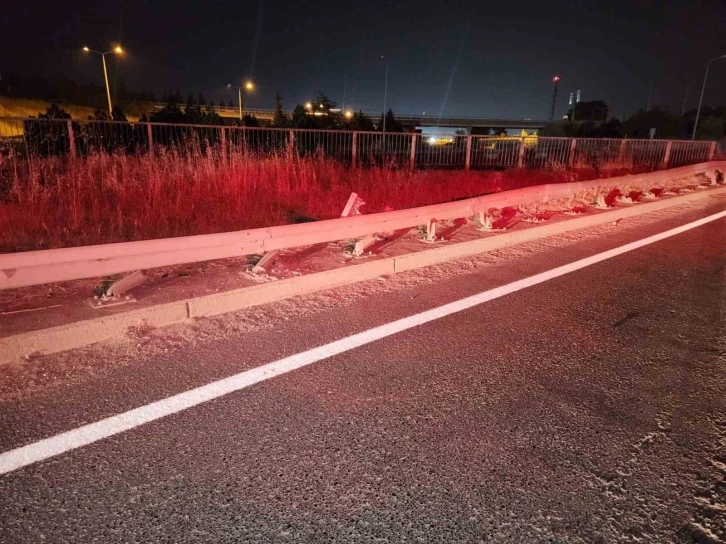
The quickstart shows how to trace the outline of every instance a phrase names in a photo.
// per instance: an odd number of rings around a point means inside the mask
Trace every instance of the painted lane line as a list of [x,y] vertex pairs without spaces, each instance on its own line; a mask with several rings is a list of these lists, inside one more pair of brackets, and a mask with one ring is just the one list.
[[379,326],[309,350],[234,375],[149,404],[0,454],[0,474],[4,474],[93,443],[228,394],[395,334],[459,312],[598,263],[726,217],[726,210],[679,227],[508,284],[429,310]]

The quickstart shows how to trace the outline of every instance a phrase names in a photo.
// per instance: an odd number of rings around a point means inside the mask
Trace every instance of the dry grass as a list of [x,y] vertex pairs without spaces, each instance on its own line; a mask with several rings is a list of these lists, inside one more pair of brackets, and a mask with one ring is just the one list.
[[[399,209],[455,200],[529,185],[560,182],[623,174],[627,169],[618,168],[597,172],[590,168],[571,171],[534,171],[519,169],[504,171],[412,171],[384,167],[351,169],[327,158],[258,157],[236,153],[228,164],[223,164],[216,155],[199,152],[187,155],[163,151],[155,157],[97,154],[80,160],[42,159],[23,164],[21,170],[5,165],[6,180],[0,207],[0,252],[8,252],[221,232],[338,217],[351,192],[358,192],[366,202],[364,213],[382,212],[386,206]],[[4,171],[0,156],[0,174]]]

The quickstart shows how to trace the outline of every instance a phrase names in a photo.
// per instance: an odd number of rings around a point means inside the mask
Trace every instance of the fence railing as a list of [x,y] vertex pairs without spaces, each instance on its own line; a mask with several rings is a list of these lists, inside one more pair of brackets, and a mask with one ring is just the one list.
[[95,153],[155,154],[165,149],[182,154],[196,153],[211,154],[224,161],[236,156],[318,156],[331,158],[352,166],[383,165],[417,168],[487,168],[526,167],[541,168],[602,167],[613,166],[661,168],[700,163],[713,159],[717,142],[702,141],[572,138],[527,136],[523,137],[466,135],[458,133],[429,136],[417,133],[394,133],[231,126],[40,119],[0,118],[0,166],[49,157],[80,158]]

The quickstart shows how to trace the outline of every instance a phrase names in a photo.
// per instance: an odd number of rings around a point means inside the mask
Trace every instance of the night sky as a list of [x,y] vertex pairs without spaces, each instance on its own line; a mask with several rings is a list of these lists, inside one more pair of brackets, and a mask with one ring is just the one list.
[[[166,89],[200,92],[215,100],[235,98],[224,86],[251,74],[258,87],[247,104],[251,107],[271,108],[277,90],[287,108],[310,99],[320,90],[347,107],[378,111],[383,107],[385,61],[389,62],[388,105],[399,113],[438,115],[459,50],[461,54],[443,115],[542,119],[548,117],[554,74],[562,76],[556,115],[566,112],[568,92],[582,88],[583,100],[605,99],[611,107],[611,113],[621,117],[645,106],[652,88],[652,105],[664,105],[679,113],[688,81],[692,79],[688,107],[696,107],[706,60],[726,53],[726,3],[722,0],[685,0],[678,2],[620,0],[580,2],[553,0],[446,1],[420,0],[354,2],[267,0],[251,2],[140,0],[77,2],[4,0],[0,38],[0,73],[10,71],[103,84],[100,58],[82,54],[81,46],[107,50],[118,38],[128,52],[117,66],[112,60],[110,78],[122,77],[130,90],[150,89],[160,96]],[[726,104],[726,59],[713,64],[704,104]]]

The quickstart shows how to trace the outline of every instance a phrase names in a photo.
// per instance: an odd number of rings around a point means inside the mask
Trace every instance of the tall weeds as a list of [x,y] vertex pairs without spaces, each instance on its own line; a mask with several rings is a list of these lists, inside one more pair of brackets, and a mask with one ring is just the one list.
[[234,153],[224,162],[215,151],[199,148],[193,152],[161,148],[156,155],[94,154],[75,160],[57,158],[35,159],[21,163],[0,157],[0,195],[0,252],[9,252],[220,232],[338,217],[351,191],[357,192],[365,201],[364,213],[380,212],[387,207],[399,209],[443,202],[535,184],[560,182],[624,173],[622,168],[613,167],[609,172],[580,171],[416,171],[386,167],[351,169],[323,156],[295,157],[285,155],[259,156],[248,153]]

